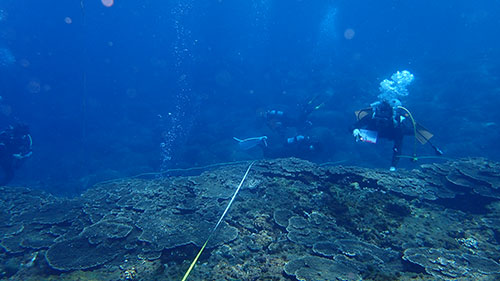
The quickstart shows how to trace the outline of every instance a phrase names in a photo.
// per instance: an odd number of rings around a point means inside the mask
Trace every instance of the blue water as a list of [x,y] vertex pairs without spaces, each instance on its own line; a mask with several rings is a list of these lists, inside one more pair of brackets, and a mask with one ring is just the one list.
[[[416,76],[403,102],[417,120],[435,134],[433,141],[451,158],[479,156],[500,160],[499,138],[500,70],[500,44],[498,34],[500,2],[487,0],[399,1],[356,1],[234,0],[114,1],[114,5],[106,7],[99,1],[32,1],[28,4],[19,1],[5,0],[0,3],[0,124],[3,128],[19,120],[30,125],[34,142],[33,155],[17,172],[13,185],[25,185],[67,195],[77,194],[101,180],[149,172],[265,157],[260,150],[239,151],[234,136],[242,139],[269,134],[269,129],[258,116],[259,112],[279,107],[293,110],[318,95],[324,97],[324,105],[309,116],[313,126],[310,131],[321,143],[322,152],[314,155],[297,155],[317,162],[340,161],[345,164],[387,168],[390,162],[392,144],[388,142],[372,145],[355,143],[348,129],[355,119],[353,112],[376,100],[380,82],[399,70],[408,70]],[[423,159],[417,163],[401,159],[400,168],[414,168],[419,164],[443,160]],[[412,154],[413,140],[406,137],[403,154]],[[422,156],[434,155],[430,147],[420,146],[417,153]]]

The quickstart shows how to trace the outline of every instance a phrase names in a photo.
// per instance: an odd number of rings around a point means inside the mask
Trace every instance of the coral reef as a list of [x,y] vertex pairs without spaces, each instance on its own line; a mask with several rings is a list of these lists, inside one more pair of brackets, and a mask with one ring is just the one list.
[[[398,279],[429,280],[455,280],[459,279],[490,280],[500,277],[500,239],[499,164],[480,158],[462,159],[441,164],[423,165],[419,170],[393,172],[355,167],[322,167],[306,161],[290,158],[257,162],[223,223],[204,252],[191,276],[193,280],[390,280]],[[99,183],[76,199],[58,198],[42,192],[24,188],[2,187],[0,202],[0,278],[18,280],[142,280],[171,280],[180,279],[222,213],[245,169],[244,164],[225,167],[196,176],[159,179],[124,179]],[[480,211],[470,213],[460,200],[474,195]]]
[[352,267],[347,261],[343,260],[339,261],[334,259],[327,259],[315,256],[307,256],[292,260],[285,265],[284,270],[286,274],[294,276],[298,280],[315,280],[319,281],[340,280],[363,280],[359,274],[357,269]]
[[452,251],[444,249],[427,248],[424,247],[420,248],[411,248],[404,251],[403,259],[419,265],[425,268],[426,272],[438,278],[446,279],[449,278],[470,278],[476,276],[479,280],[481,276],[500,273],[500,264],[499,264],[491,259],[477,255],[473,255],[461,252],[462,251]]
[[47,250],[46,257],[48,264],[55,269],[64,271],[86,269],[101,265],[113,259],[117,254],[116,250],[110,245],[102,243],[95,246],[84,237],[79,237],[73,239],[61,241],[54,244]]

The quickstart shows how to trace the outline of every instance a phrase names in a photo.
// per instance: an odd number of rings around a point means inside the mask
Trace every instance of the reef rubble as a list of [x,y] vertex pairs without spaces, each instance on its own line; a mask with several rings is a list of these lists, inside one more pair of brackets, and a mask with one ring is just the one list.
[[[295,158],[257,161],[222,224],[208,245],[190,278],[194,280],[489,280],[500,279],[500,164],[482,158],[461,159],[439,164],[428,164],[414,170],[393,172],[367,168],[338,166],[326,167]],[[229,201],[246,168],[243,163],[207,171],[198,176],[147,179],[131,178],[99,183],[76,199],[59,198],[43,192],[19,187],[1,187],[0,212],[0,279],[8,280],[179,280],[202,245]],[[467,199],[476,201],[469,204],[462,204]]]

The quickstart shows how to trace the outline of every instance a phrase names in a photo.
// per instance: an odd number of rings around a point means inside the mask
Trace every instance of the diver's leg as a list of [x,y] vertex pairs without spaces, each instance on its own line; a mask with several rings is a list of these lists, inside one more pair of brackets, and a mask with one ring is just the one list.
[[398,136],[400,137],[395,138],[394,142],[392,159],[391,164],[391,170],[395,170],[395,168],[399,160],[402,153],[403,140],[403,136]]

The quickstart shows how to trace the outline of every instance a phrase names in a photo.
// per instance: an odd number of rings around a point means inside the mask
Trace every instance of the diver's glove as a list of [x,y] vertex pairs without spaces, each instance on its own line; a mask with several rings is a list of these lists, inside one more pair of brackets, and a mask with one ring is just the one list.
[[354,129],[352,133],[356,141],[356,142],[360,141],[361,137],[361,133],[359,129]]

